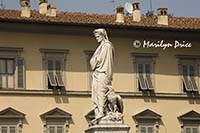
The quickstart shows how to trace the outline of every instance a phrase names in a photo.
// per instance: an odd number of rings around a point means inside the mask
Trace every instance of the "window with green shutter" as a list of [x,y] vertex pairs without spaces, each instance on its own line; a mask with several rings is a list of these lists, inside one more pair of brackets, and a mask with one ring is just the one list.
[[44,85],[46,89],[65,89],[65,75],[66,57],[67,53],[68,55],[68,50],[66,49],[40,49],[40,50],[42,54],[43,60],[43,64],[44,76],[45,82],[44,80],[45,85]]
[[138,90],[142,91],[149,90],[154,90],[153,79],[153,72],[154,68],[153,61],[151,58],[147,57],[148,58],[142,57],[143,58],[139,57],[141,58],[136,58],[136,69],[135,69],[137,73],[137,82]]
[[46,75],[48,82],[48,88],[51,89],[57,88],[61,88],[65,86],[64,83],[64,59],[52,58],[50,59],[46,59],[47,65]]
[[182,64],[182,73],[183,89],[185,91],[198,91],[197,82],[195,77],[197,69],[195,69],[195,65],[193,64]]
[[133,62],[134,72],[135,82],[137,90],[138,91],[155,91],[155,78],[154,78],[156,58],[158,57],[158,54],[156,53],[131,53],[133,58]]
[[178,72],[180,80],[179,79],[180,87],[181,92],[192,93],[197,93],[199,90],[199,56],[193,55],[176,55],[178,63]]

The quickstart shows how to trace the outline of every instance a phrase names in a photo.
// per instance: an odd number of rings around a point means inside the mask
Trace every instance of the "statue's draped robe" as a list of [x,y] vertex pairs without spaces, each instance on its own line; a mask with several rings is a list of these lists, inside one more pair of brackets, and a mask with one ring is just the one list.
[[114,52],[114,49],[111,42],[107,41],[103,42],[102,42],[96,50],[90,61],[92,72],[93,70],[92,77],[93,77],[92,84],[92,100],[94,103],[95,107],[95,118],[102,117],[104,116],[104,114],[106,103],[106,96],[109,90],[112,89],[112,84],[111,86],[113,71]]

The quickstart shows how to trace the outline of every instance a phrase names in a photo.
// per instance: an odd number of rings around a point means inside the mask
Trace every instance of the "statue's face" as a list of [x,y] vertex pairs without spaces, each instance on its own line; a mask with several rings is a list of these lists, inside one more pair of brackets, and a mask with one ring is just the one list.
[[101,36],[102,35],[96,34],[94,35],[98,43],[99,42],[100,43],[103,39],[103,37]]

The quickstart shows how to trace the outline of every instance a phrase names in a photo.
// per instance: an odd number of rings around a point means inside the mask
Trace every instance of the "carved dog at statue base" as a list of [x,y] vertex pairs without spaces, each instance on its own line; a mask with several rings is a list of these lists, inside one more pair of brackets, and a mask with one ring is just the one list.
[[106,113],[112,112],[113,113],[123,113],[123,102],[121,96],[116,94],[113,89],[110,89],[108,93],[107,94],[107,102],[106,106],[107,104]]

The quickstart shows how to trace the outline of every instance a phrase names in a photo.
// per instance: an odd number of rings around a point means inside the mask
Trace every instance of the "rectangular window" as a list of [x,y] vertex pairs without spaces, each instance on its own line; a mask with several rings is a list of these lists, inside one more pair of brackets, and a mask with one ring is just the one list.
[[14,80],[15,82],[15,63],[14,59],[0,59],[0,88],[7,88],[11,89],[15,87]]
[[22,51],[23,53],[23,48],[17,48],[11,47],[13,48],[5,47],[0,47],[0,89],[11,89],[18,88],[20,89],[25,88],[25,82],[24,84],[25,76],[25,72],[24,61],[22,57],[21,56]]
[[66,58],[69,51],[70,50],[64,49],[40,49],[40,51],[42,54],[43,61],[44,79],[44,87],[47,89],[65,89],[65,70]]
[[16,130],[16,126],[14,125],[0,125],[0,133],[17,133]]
[[196,81],[197,67],[196,69],[195,64],[191,64],[187,63],[189,64],[183,63],[185,64],[181,64],[182,79],[183,83],[183,90],[187,92],[190,91],[198,91],[197,80]]
[[6,89],[23,88],[24,88],[24,79],[25,81],[24,74],[24,60],[21,58],[0,58],[0,88]]
[[135,76],[136,82],[135,82],[137,90],[138,91],[155,91],[155,83],[154,74],[156,59],[158,56],[158,54],[156,53],[131,53],[131,54],[133,57]]
[[137,68],[138,72],[137,70],[138,87],[139,90],[154,90],[153,83],[152,72],[153,74],[153,65],[152,63],[138,62],[137,64]]
[[47,127],[48,133],[64,133],[64,126],[62,125],[48,125]]

